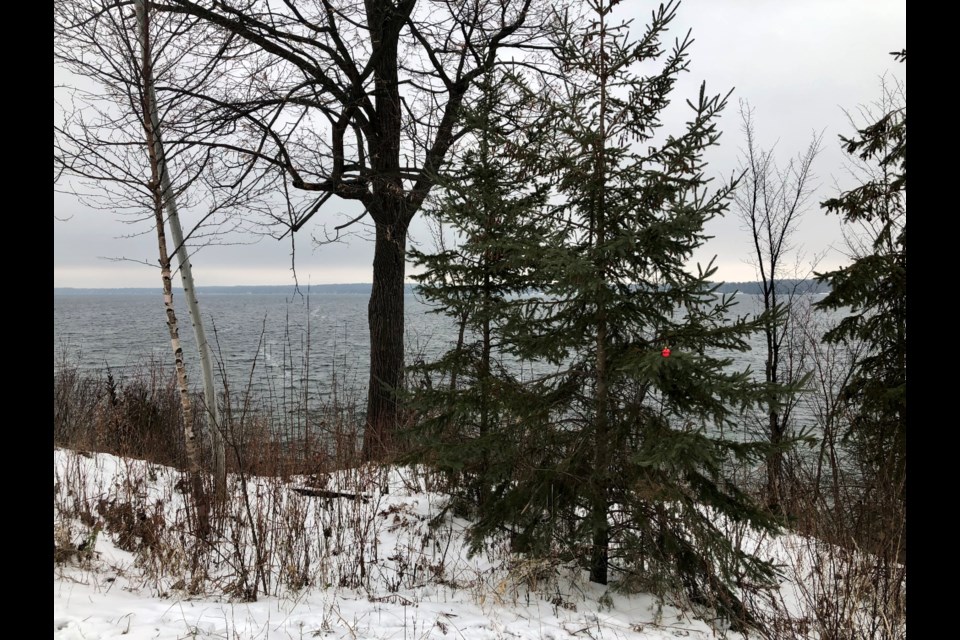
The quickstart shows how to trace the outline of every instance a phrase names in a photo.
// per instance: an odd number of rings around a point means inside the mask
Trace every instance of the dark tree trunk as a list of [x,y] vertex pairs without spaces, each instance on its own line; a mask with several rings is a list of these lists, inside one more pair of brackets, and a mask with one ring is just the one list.
[[[785,417],[774,405],[770,405],[768,413],[768,436],[773,449],[767,456],[767,505],[773,512],[781,512],[785,506],[784,465],[784,453],[781,449],[786,431]],[[767,352],[765,367],[765,375],[767,383],[775,386],[780,383],[780,336],[781,322],[792,322],[789,317],[784,320],[767,324],[764,330]],[[770,276],[761,271],[764,289],[764,311],[771,314],[777,308],[777,297],[776,292],[777,280],[773,276],[777,267],[776,257],[770,257]]]
[[610,449],[609,444],[610,437],[607,416],[609,395],[608,390],[607,331],[605,313],[601,310],[596,341],[597,351],[596,359],[597,375],[596,398],[596,416],[595,453],[592,483],[594,495],[592,496],[591,515],[593,531],[593,543],[589,581],[604,585],[608,583],[608,562],[610,527],[608,518],[609,508],[608,496],[610,487],[609,466]]
[[393,437],[398,426],[399,408],[396,394],[402,382],[404,347],[404,290],[406,234],[410,218],[406,196],[400,174],[401,105],[398,80],[398,35],[413,4],[405,4],[406,9],[394,8],[388,3],[367,1],[366,5],[367,17],[376,62],[374,68],[376,114],[374,120],[375,135],[369,139],[369,151],[374,177],[372,199],[367,205],[376,227],[375,250],[373,266],[373,282],[368,311],[368,321],[370,337],[370,366],[367,409],[363,447],[364,461],[382,460],[390,453]]
[[377,224],[373,273],[373,284],[368,309],[368,317],[371,353],[367,411],[363,447],[363,460],[380,460],[391,451],[391,439],[398,423],[399,411],[396,393],[402,382],[404,346],[404,291],[406,224],[396,223],[392,225]]

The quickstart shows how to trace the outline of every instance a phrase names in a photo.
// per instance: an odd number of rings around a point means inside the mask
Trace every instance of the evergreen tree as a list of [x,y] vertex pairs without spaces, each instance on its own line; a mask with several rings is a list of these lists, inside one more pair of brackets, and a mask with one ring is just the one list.
[[747,337],[762,321],[733,317],[731,298],[718,298],[707,279],[716,272],[712,265],[693,274],[686,268],[694,250],[705,241],[704,223],[726,210],[733,184],[709,192],[702,155],[719,137],[715,122],[727,99],[700,93],[686,127],[679,135],[660,136],[660,118],[679,74],[687,69],[689,37],[677,43],[654,74],[639,77],[634,69],[651,67],[665,56],[660,42],[677,9],[673,2],[656,10],[640,41],[630,42],[626,24],[612,25],[611,12],[617,0],[588,0],[592,16],[585,26],[563,17],[555,50],[567,78],[550,97],[552,138],[544,147],[541,171],[555,186],[549,236],[516,242],[534,278],[520,314],[511,314],[502,329],[516,356],[551,365],[555,370],[528,385],[528,400],[518,413],[526,439],[513,448],[512,480],[500,484],[477,529],[510,528],[519,543],[515,549],[581,561],[589,570],[591,581],[606,584],[613,576],[623,588],[643,587],[688,594],[694,601],[711,604],[740,624],[749,619],[734,586],[742,577],[759,584],[772,577],[772,567],[742,552],[725,533],[723,522],[745,522],[764,530],[776,529],[775,521],[723,473],[730,456],[764,456],[763,444],[738,444],[722,437],[748,407],[756,406],[769,390],[717,353],[748,350]]
[[[617,0],[589,0],[590,21],[559,19],[555,51],[566,79],[543,96],[550,113],[523,144],[511,144],[493,107],[503,102],[495,83],[487,86],[476,112],[477,143],[449,179],[434,215],[459,229],[460,245],[434,254],[414,254],[426,270],[420,278],[422,293],[460,323],[458,345],[438,361],[417,367],[413,406],[421,408],[419,459],[438,466],[480,506],[472,532],[475,549],[488,535],[509,531],[514,551],[581,563],[596,583],[685,594],[696,602],[713,606],[740,628],[751,620],[737,592],[740,584],[764,584],[774,576],[771,565],[743,552],[730,538],[728,525],[734,521],[772,532],[777,522],[725,474],[731,458],[763,460],[769,445],[729,441],[723,435],[772,391],[731,359],[716,354],[747,351],[749,337],[766,319],[733,316],[731,297],[717,297],[712,264],[692,274],[687,266],[694,250],[705,242],[704,224],[727,209],[733,183],[709,190],[702,155],[720,137],[715,123],[727,100],[700,92],[684,131],[662,137],[659,122],[679,74],[687,69],[688,36],[665,55],[660,43],[677,10],[674,2],[656,10],[640,41],[630,42],[627,25],[614,25],[610,14]],[[539,376],[524,380],[518,377],[518,362],[536,363]],[[636,75],[640,67],[660,69],[647,76]],[[552,195],[545,204],[542,183],[549,183]]]
[[[864,524],[878,536],[876,552],[893,543],[895,556],[900,557],[904,547],[906,486],[906,357],[907,353],[906,242],[906,104],[900,91],[885,91],[879,120],[859,130],[854,138],[841,137],[845,150],[873,169],[863,184],[823,203],[825,209],[867,232],[866,247],[848,266],[817,276],[820,281],[829,283],[832,291],[819,303],[821,308],[844,311],[847,315],[823,337],[827,343],[859,342],[866,345],[865,355],[855,361],[853,374],[840,392],[841,410],[850,418],[846,436],[864,475],[866,492],[860,506],[874,505],[874,512],[861,514],[872,520]],[[905,63],[906,50],[893,55]]]
[[[528,108],[530,92],[517,77],[490,72],[478,83],[478,100],[461,114],[465,128],[475,132],[472,141],[438,182],[443,187],[426,211],[438,228],[436,252],[410,250],[410,256],[423,271],[415,277],[420,295],[457,324],[457,343],[434,362],[419,362],[410,367],[409,376],[418,383],[409,403],[419,413],[410,460],[428,463],[447,475],[451,492],[460,497],[459,507],[486,506],[492,489],[509,481],[512,461],[509,443],[522,441],[516,428],[519,421],[516,407],[524,405],[526,392],[519,379],[518,361],[511,360],[509,343],[504,340],[503,328],[518,308],[517,301],[532,284],[522,248],[545,231],[539,223],[545,201],[545,188],[524,168],[522,150],[534,142],[529,135],[539,129],[529,121],[537,115]],[[445,246],[444,229],[455,231],[452,246]],[[480,546],[483,534],[474,537],[475,545]]]

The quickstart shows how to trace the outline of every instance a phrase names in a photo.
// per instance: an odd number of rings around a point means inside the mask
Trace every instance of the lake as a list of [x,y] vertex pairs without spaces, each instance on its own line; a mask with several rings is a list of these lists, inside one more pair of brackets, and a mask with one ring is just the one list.
[[[367,322],[367,294],[293,293],[201,293],[199,299],[207,336],[213,348],[218,375],[224,371],[234,390],[252,379],[255,387],[291,389],[307,382],[313,394],[326,395],[334,372],[342,382],[355,380],[365,386],[369,354]],[[161,293],[112,291],[75,293],[54,291],[54,368],[71,365],[90,372],[110,369],[117,377],[151,362],[172,363],[172,355]],[[451,334],[447,320],[434,313],[414,295],[405,296],[408,353],[439,354]],[[175,291],[174,298],[191,384],[198,382],[199,366],[196,360],[196,345],[184,298]]]
[[[295,293],[292,289],[267,293],[250,289],[200,291],[199,300],[209,340],[213,346],[218,378],[225,375],[233,393],[249,388],[258,394],[283,399],[303,398],[304,390],[312,399],[327,400],[336,392],[350,391],[357,398],[364,398],[369,354],[367,319],[368,293]],[[148,363],[158,363],[172,371],[172,359],[164,306],[160,292],[114,290],[54,291],[54,369],[69,365],[91,373],[109,370],[120,379]],[[442,314],[430,313],[430,308],[416,294],[405,295],[407,362],[419,357],[429,360],[445,351],[457,339],[453,323]],[[182,293],[175,292],[175,302],[191,385],[199,389],[199,371],[194,338]],[[747,365],[762,376],[764,357],[761,337],[755,336],[753,351],[735,355],[738,370]],[[760,309],[760,296],[739,294],[736,312],[742,314]]]

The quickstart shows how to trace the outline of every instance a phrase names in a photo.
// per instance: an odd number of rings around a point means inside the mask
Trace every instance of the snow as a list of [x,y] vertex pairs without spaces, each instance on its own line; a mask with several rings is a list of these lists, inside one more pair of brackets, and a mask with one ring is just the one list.
[[[190,589],[189,535],[176,527],[185,513],[176,470],[135,460],[57,449],[54,453],[54,535],[62,548],[89,539],[92,521],[103,525],[112,509],[129,502],[142,523],[154,524],[139,531],[143,540],[152,531],[163,531],[163,543],[131,553],[131,541],[107,527],[96,536],[94,546],[54,564],[54,638],[65,640],[124,638],[128,640],[221,639],[400,639],[457,638],[464,640],[603,638],[607,639],[744,638],[715,623],[645,594],[623,595],[587,581],[584,571],[513,558],[497,543],[470,558],[463,534],[469,522],[442,512],[444,496],[428,490],[429,478],[412,469],[356,470],[324,477],[325,489],[361,494],[354,499],[306,497],[291,490],[308,482],[309,478],[270,479],[246,478],[252,509],[246,512],[243,499],[231,500],[226,523],[255,522],[269,567],[267,596],[259,583],[256,601],[246,601],[237,585],[254,574],[237,570],[238,565],[255,566],[249,526],[227,526],[219,544],[207,547],[201,563],[207,573],[199,588]],[[760,553],[783,554],[796,536],[750,542]],[[291,586],[292,564],[302,562],[308,569],[299,589]],[[798,607],[801,598],[786,581],[779,602]],[[244,482],[233,476],[232,487],[239,492]]]

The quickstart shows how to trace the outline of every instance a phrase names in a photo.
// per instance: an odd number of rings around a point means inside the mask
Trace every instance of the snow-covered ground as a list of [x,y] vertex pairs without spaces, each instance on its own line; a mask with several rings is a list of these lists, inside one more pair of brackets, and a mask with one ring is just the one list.
[[[469,522],[440,512],[445,498],[425,489],[428,480],[409,470],[359,470],[326,479],[325,489],[356,493],[355,499],[303,496],[292,490],[307,480],[247,479],[247,497],[230,501],[221,541],[196,551],[185,531],[183,503],[176,470],[113,456],[54,450],[54,533],[61,561],[54,564],[54,638],[62,639],[124,638],[128,640],[206,638],[237,640],[303,638],[395,639],[458,638],[463,640],[565,638],[621,639],[743,638],[709,621],[709,615],[682,611],[645,594],[625,596],[588,582],[583,572],[551,564],[518,561],[496,545],[470,558],[462,535]],[[786,579],[777,602],[800,611],[805,589]],[[784,555],[800,538],[790,536],[760,542],[760,553]],[[259,556],[265,572],[254,571]],[[232,485],[239,491],[244,484],[235,478]]]
[[[484,597],[468,590],[428,587],[396,593],[359,590],[329,589],[285,597],[262,597],[257,602],[232,603],[220,598],[175,596],[159,597],[138,589],[131,593],[129,584],[118,576],[120,570],[102,569],[98,572],[66,571],[54,581],[54,637],[64,639],[127,638],[133,640],[199,638],[259,639],[276,638],[366,638],[375,639],[456,638],[470,639],[537,638],[714,638],[721,637],[706,625],[668,606],[659,611],[652,597],[613,598],[612,607],[600,607],[598,600],[605,590],[589,585],[570,605],[556,606],[543,597],[532,597],[529,603],[502,596],[494,590]],[[102,550],[102,561],[109,565],[110,552]]]

